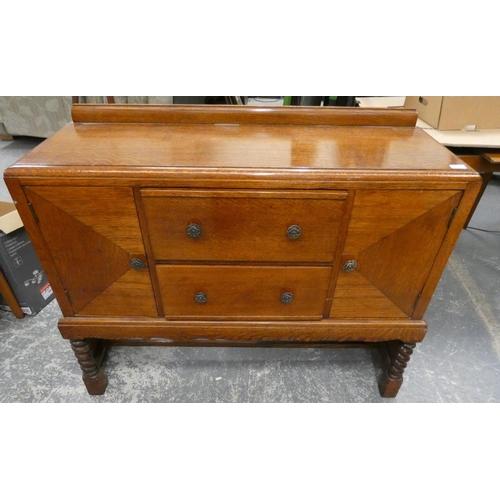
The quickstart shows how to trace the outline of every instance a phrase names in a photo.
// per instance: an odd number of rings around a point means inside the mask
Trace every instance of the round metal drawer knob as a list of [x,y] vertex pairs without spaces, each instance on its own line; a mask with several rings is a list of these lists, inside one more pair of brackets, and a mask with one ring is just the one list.
[[301,226],[297,225],[292,225],[287,228],[287,237],[290,239],[297,239],[301,236],[302,232]]
[[349,260],[345,262],[343,266],[343,270],[346,272],[350,272],[354,271],[357,267],[357,262],[354,260]]
[[144,269],[146,266],[145,262],[142,259],[138,258],[132,258],[130,262],[132,268],[137,269],[137,270]]
[[282,303],[287,304],[293,301],[294,296],[293,295],[291,292],[285,292],[281,295],[280,299]]
[[195,239],[200,237],[202,232],[201,228],[198,224],[194,223],[190,223],[186,228],[186,232],[188,236]]
[[194,296],[194,300],[199,304],[203,304],[207,302],[207,295],[203,292],[196,292]]

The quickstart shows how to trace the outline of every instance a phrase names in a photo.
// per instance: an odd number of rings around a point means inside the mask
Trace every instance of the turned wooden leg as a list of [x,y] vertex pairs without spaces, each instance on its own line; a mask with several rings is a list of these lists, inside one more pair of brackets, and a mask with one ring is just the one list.
[[103,395],[106,389],[108,381],[103,369],[101,365],[103,361],[107,347],[104,342],[93,339],[85,339],[83,340],[70,340],[71,346],[82,371],[82,379],[86,387],[89,394],[94,395]]
[[395,342],[384,344],[380,350],[384,367],[384,372],[379,381],[379,390],[382,397],[395,397],[397,394],[403,382],[403,373],[410,359],[416,344],[412,343],[406,343],[395,341]]

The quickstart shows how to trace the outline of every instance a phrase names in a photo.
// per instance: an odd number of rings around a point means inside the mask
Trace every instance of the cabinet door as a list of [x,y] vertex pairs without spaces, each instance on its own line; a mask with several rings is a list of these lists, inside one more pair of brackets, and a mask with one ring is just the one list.
[[341,269],[335,290],[330,317],[335,318],[386,318],[411,317],[447,231],[453,212],[460,200],[463,191],[387,190],[361,190],[356,193],[346,242],[343,254],[342,265],[349,261],[357,263],[355,269],[348,271]]
[[[130,188],[32,186],[24,189],[32,206],[49,252],[75,314],[82,315],[132,316],[157,316],[157,312],[133,194]],[[131,259],[140,259],[146,266],[141,268]]]

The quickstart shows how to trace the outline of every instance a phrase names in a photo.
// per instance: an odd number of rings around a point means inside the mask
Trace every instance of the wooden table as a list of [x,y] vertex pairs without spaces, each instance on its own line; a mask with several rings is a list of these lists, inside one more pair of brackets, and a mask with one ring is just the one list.
[[69,340],[82,370],[84,382],[90,394],[102,394],[108,382],[101,363],[109,345],[160,345],[306,347],[378,347],[385,364],[378,384],[382,397],[395,397],[402,383],[403,373],[416,344],[424,339],[427,329],[423,316],[481,185],[479,175],[469,167],[458,170],[449,167],[460,160],[415,125],[416,113],[406,110],[283,107],[109,106],[75,105],[72,122],[5,171],[6,182],[64,313],[58,324],[62,337]]

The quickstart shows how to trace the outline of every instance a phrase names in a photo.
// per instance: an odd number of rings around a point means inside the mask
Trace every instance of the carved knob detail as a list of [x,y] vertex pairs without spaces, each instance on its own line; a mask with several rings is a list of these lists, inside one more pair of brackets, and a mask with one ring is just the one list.
[[293,301],[294,297],[292,293],[290,292],[285,292],[281,295],[280,299],[282,303],[287,304]]
[[198,224],[194,223],[191,223],[187,226],[186,231],[187,235],[192,238],[196,239],[200,237],[202,232],[201,228]]
[[295,224],[290,226],[287,229],[287,237],[290,239],[297,239],[301,236],[302,232],[302,230],[300,226]]
[[349,260],[345,262],[343,266],[343,270],[346,272],[350,272],[354,271],[357,267],[357,262],[354,260]]
[[132,268],[137,269],[137,270],[144,269],[146,266],[145,262],[140,258],[132,258],[130,262]]
[[197,292],[196,294],[195,292],[194,298],[195,302],[199,304],[203,304],[207,302],[208,297],[207,296],[204,292]]

